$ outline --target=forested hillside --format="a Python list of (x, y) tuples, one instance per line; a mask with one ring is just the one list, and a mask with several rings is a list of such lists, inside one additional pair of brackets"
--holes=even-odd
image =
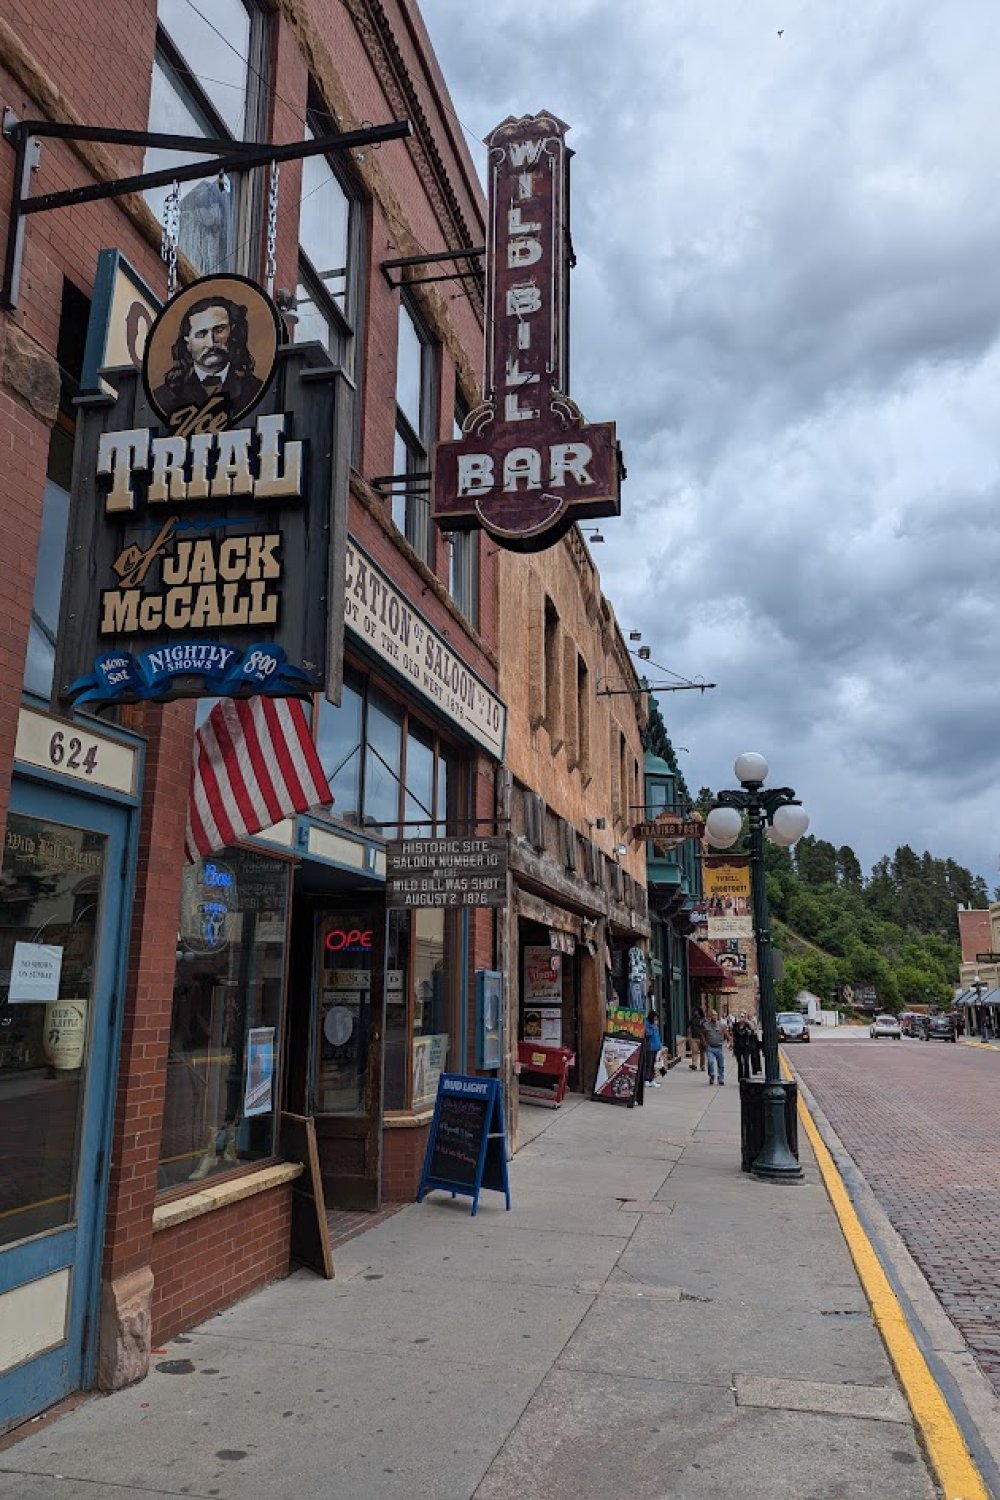
[(788, 1005), (801, 988), (809, 989), (829, 1005), (837, 985), (875, 985), (881, 1006), (892, 1010), (950, 1000), (957, 979), (960, 955), (956, 917), (958, 904), (986, 907), (990, 896), (984, 881), (950, 859), (938, 859), (926, 852), (921, 856), (905, 845), (878, 861), (866, 880), (853, 849), (805, 835), (791, 852), (768, 843), (765, 857), (772, 917), (822, 952), (785, 940), (785, 973), (779, 985), (779, 1000)]
[[(958, 905), (986, 908), (991, 897), (985, 881), (953, 860), (918, 854), (906, 844), (877, 862), (866, 880), (854, 849), (806, 835), (792, 851), (766, 844), (766, 867), (775, 946), (785, 952), (784, 975), (778, 986), (779, 1002), (789, 1006), (801, 989), (808, 989), (829, 1006), (839, 985), (876, 986), (880, 1006), (895, 1011), (912, 1005), (948, 1002), (957, 983), (960, 957), (957, 921)], [(678, 802), (687, 805), (690, 796), (656, 700), (650, 697), (644, 748), (660, 756), (676, 774)], [(704, 814), (715, 802), (714, 792), (703, 787), (693, 805)], [(745, 836), (735, 847), (746, 848)]]

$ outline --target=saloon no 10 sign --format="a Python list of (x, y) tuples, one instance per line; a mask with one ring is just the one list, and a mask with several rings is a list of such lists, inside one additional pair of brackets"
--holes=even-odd
[(317, 345), (281, 346), (278, 312), (260, 287), (235, 275), (193, 282), (163, 308), (146, 341), (141, 376), (132, 368), (104, 372), (108, 390), (80, 400), (64, 587), (56, 652), (56, 697), (73, 705), (210, 696), (307, 695), (321, 689), (340, 701), (350, 406), (348, 384)]

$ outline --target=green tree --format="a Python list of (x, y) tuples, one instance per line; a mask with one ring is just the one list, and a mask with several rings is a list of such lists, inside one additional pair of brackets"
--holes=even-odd
[(853, 890), (860, 891), (863, 883), (862, 867), (853, 849), (848, 845), (843, 845), (836, 851), (836, 873), (838, 881), (841, 885)]

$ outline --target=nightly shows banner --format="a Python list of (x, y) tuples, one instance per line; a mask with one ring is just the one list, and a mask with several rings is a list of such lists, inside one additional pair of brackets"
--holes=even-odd
[(78, 426), (65, 575), (56, 657), (55, 696), (72, 705), (211, 696), (306, 696), (323, 689), (337, 702), (340, 690), (350, 412), (348, 386), (318, 345), (281, 346), (278, 312), (261, 288), (239, 276), (203, 278), (185, 288), (163, 308), (146, 343), (141, 377), (132, 367), (105, 372), (107, 388), (82, 399)]
[(536, 551), (549, 547), (579, 519), (619, 515), (621, 459), (613, 423), (588, 424), (569, 397), (568, 334), (570, 256), (567, 125), (546, 112), (533, 117), (508, 118), (490, 134), (486, 258), (486, 340), (483, 402), (468, 414), (460, 440), (438, 443), (434, 456), (433, 516), (443, 530), (483, 528), (507, 550)]

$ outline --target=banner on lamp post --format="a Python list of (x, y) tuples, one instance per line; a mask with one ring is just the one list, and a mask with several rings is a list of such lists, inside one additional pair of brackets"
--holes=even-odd
[(707, 934), (710, 939), (753, 937), (753, 927), (749, 862), (745, 855), (708, 855), (703, 861), (703, 883), (707, 922)]

